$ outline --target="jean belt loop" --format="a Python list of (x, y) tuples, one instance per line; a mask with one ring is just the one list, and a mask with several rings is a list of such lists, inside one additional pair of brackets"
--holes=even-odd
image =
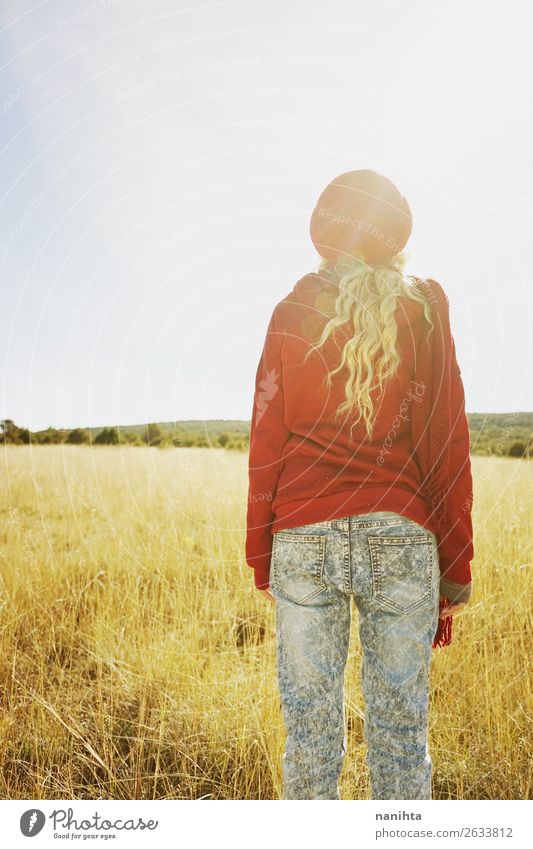
[(336, 528), (343, 531), (348, 531), (350, 528), (350, 517), (336, 519), (331, 522), (331, 527)]

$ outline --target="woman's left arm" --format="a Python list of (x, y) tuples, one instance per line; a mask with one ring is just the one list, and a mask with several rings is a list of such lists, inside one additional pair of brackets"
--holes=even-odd
[(451, 383), (451, 413), (450, 458), (449, 464), (450, 484), (447, 496), (447, 526), (439, 544), (441, 578), (440, 583), (440, 594), (449, 598), (451, 602), (463, 604), (469, 601), (472, 587), (471, 562), (474, 556), (474, 549), (472, 519), (473, 487), (470, 452), (470, 432), (465, 406), (465, 395), (460, 368), (457, 361), (454, 341), (452, 336)]
[(291, 433), (284, 421), (284, 410), (281, 351), (283, 333), (276, 328), (276, 307), (270, 319), (262, 352), (256, 372), (254, 397), (250, 431), (250, 446), (248, 466), (249, 481), (245, 554), (247, 564), (254, 569), (254, 584), (259, 589), (268, 589), (272, 546), (271, 526), (273, 521), (272, 503), (276, 494), (279, 475), (282, 463), (282, 451)]

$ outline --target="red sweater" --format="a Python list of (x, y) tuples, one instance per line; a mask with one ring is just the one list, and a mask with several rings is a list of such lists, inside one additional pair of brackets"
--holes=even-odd
[(438, 535), (441, 577), (462, 586), (471, 582), (470, 563), (474, 555), (471, 518), (472, 484), (469, 454), (470, 437), (464, 404), (464, 390), (453, 348), (450, 408), (453, 431), (450, 438), (449, 478), (451, 482), (447, 496), (447, 532), (440, 535), (421, 491), (422, 476), (411, 434), (411, 409), (421, 390), (413, 378), (421, 334), (428, 329), (422, 305), (403, 297), (398, 300), (396, 318), (398, 329), (397, 347), (402, 361), (395, 376), (386, 383), (382, 396), (373, 394), (377, 414), (372, 437), (369, 441), (363, 420), (355, 427), (350, 441), (350, 417), (345, 424), (334, 422), (334, 412), (344, 397), (345, 370), (333, 376), (330, 390), (324, 382), (327, 363), (331, 369), (338, 365), (340, 348), (331, 335), (322, 350), (303, 361), (311, 342), (318, 338), (317, 329), (325, 324), (324, 299), (329, 283), (314, 273), (304, 276), (273, 310), (256, 374), (250, 440), (246, 551), (246, 561), (254, 570), (255, 587), (268, 588), (273, 532), (314, 522), (378, 511), (392, 511), (416, 521)]

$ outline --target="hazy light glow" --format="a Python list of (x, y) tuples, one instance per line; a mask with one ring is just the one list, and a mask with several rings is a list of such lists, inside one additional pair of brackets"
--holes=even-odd
[(448, 293), (469, 412), (533, 410), (532, 301), (529, 263), (533, 218), (531, 20), (527, 3), (445, 2), (303, 2), (126, 2), (122, 0), (62, 0), (35, 4), (7, 1), (0, 10), (1, 80), (0, 117), (2, 166), (0, 260), (3, 291), (0, 334), (2, 372), (1, 415), (33, 429), (181, 419), (250, 418), (255, 371), (271, 309), (318, 260), (309, 237), (309, 217), (319, 193), (332, 177), (351, 168), (372, 167), (393, 178), (410, 203), (414, 220), (407, 272), (438, 279)]

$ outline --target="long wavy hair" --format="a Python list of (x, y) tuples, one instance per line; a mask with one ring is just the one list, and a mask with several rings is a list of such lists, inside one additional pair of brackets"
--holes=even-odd
[(356, 425), (363, 419), (369, 439), (374, 431), (374, 407), (371, 393), (377, 386), (381, 394), (387, 380), (395, 375), (401, 360), (397, 347), (397, 326), (395, 315), (398, 297), (407, 297), (423, 305), (425, 317), (433, 330), (430, 304), (421, 292), (413, 287), (414, 279), (403, 275), (406, 255), (402, 252), (379, 264), (368, 263), (358, 256), (347, 255), (334, 264), (325, 260), (319, 264), (318, 275), (326, 275), (337, 287), (333, 310), (326, 311), (331, 316), (323, 328), (320, 338), (309, 348), (305, 358), (321, 348), (337, 328), (343, 328), (344, 343), (338, 366), (326, 374), (329, 388), (334, 375), (346, 368), (347, 374), (344, 386), (344, 401), (340, 403), (335, 413), (336, 421), (354, 411), (358, 412), (350, 428), (350, 439)]

